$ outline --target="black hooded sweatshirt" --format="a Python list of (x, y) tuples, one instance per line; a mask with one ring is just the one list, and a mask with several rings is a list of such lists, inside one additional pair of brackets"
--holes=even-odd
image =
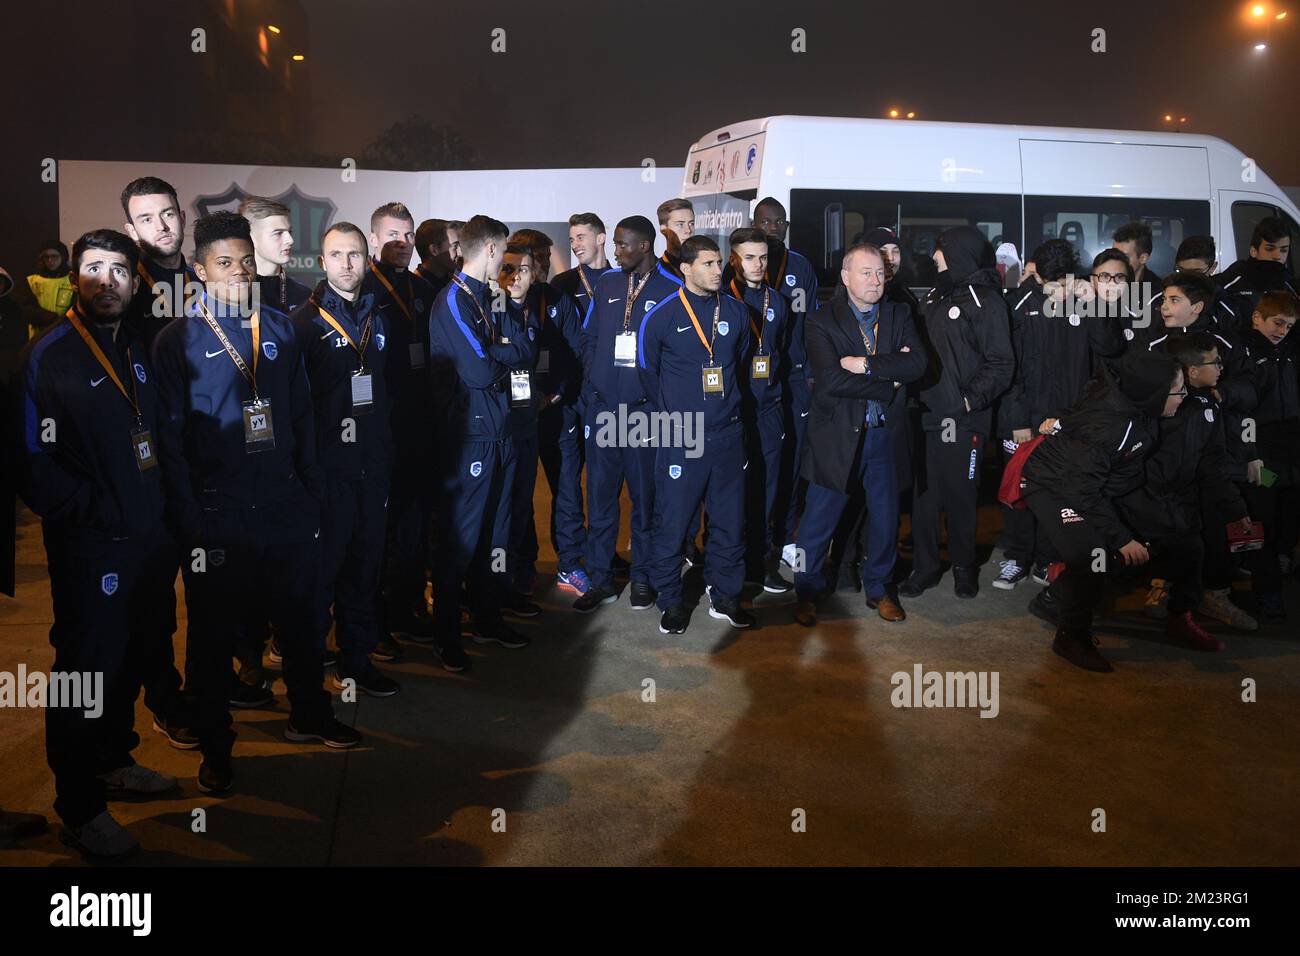
[(1155, 447), (1161, 413), (1180, 365), (1168, 354), (1129, 350), (1103, 370), (1101, 377), (1088, 385), (1082, 399), (1058, 421), (1058, 430), (1033, 450), (1022, 472), (1029, 485), (1025, 493), (1049, 492), (1090, 525), (1109, 550), (1118, 550), (1134, 538), (1117, 513), (1112, 501), (1142, 485), (1144, 459)]
[(1230, 311), (1236, 324), (1233, 330), (1244, 334), (1252, 328), (1251, 316), (1260, 297), (1267, 291), (1286, 290), (1297, 295), (1294, 277), (1288, 272), (1285, 263), (1246, 257), (1212, 278), (1221, 289), (1220, 300)]
[(988, 435), (992, 425), (992, 409), (997, 398), (1011, 386), (1015, 364), (1009, 326), (1008, 307), (1004, 300), (992, 246), (976, 227), (962, 225), (945, 231), (938, 241), (947, 265), (925, 301), (919, 330), (926, 343), (931, 364), (920, 383), (923, 430), (942, 430), (946, 419), (956, 420), (958, 429)]

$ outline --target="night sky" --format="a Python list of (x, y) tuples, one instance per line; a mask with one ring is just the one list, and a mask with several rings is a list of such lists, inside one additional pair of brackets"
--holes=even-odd
[[(475, 167), (638, 166), (646, 156), (665, 166), (682, 166), (689, 144), (708, 130), (742, 119), (784, 113), (879, 117), (895, 105), (929, 120), (1157, 129), (1165, 112), (1187, 116), (1186, 131), (1219, 135), (1238, 147), (1281, 185), (1300, 185), (1300, 152), (1296, 129), (1300, 2), (1284, 21), (1272, 17), (1288, 5), (1266, 3), (1267, 15), (1248, 26), (1248, 4), (1230, 2), (1058, 3), (1018, 6), (987, 3), (679, 2), (577, 5), (509, 2), (461, 4), (379, 0), (216, 0), (72, 2), (53, 7), (28, 1), (6, 11), (3, 75), (6, 174), (0, 184), (7, 226), (0, 235), (0, 261), (26, 269), (34, 240), (57, 229), (57, 190), (37, 184), (40, 158), (277, 163), (302, 153), (330, 163), (357, 155), (387, 126), (413, 115), (447, 128), (467, 144)], [(229, 2), (248, 20), (275, 17), (306, 31), (305, 60), (295, 65), (302, 135), (250, 137), (238, 117), (268, 107), (237, 87), (188, 91), (197, 58), (188, 47), (188, 23), (210, 23)], [(202, 61), (211, 83), (246, 68), (216, 47)], [(205, 125), (206, 140), (169, 136), (181, 112)], [(791, 30), (806, 30), (807, 53), (791, 52)], [(506, 53), (490, 53), (491, 32), (506, 29)], [(1105, 29), (1107, 52), (1092, 53), (1092, 30)]]

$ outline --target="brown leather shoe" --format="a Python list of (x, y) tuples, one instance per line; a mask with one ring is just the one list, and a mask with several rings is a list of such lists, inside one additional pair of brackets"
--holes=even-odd
[(866, 603), (868, 608), (876, 610), (882, 620), (889, 622), (900, 622), (906, 619), (906, 615), (900, 604), (892, 595), (887, 594), (878, 598), (867, 598)]
[(814, 602), (804, 601), (800, 601), (797, 606), (794, 615), (796, 623), (804, 627), (814, 627), (817, 623), (816, 608)]

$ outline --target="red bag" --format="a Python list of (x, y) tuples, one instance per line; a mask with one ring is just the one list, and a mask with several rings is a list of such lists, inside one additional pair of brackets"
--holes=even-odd
[(1005, 505), (1017, 510), (1023, 509), (1027, 506), (1022, 497), (1023, 485), (1022, 473), (1025, 464), (1035, 448), (1047, 437), (1039, 434), (1027, 442), (1019, 444), (1006, 465), (999, 489), (998, 500)]

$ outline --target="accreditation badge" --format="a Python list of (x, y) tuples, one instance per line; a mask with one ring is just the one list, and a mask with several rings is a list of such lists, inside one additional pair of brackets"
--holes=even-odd
[(157, 461), (150, 431), (142, 426), (130, 430), (133, 450), (138, 469), (142, 472), (157, 466)]
[(373, 406), (373, 390), (372, 375), (359, 370), (351, 376), (351, 395), (353, 411), (358, 414), (364, 414), (370, 411)]
[(703, 391), (705, 400), (722, 397), (723, 392), (723, 373), (721, 367), (714, 365), (704, 365), (703, 370)]
[(635, 333), (628, 331), (617, 334), (615, 339), (614, 360), (614, 365), (618, 367), (636, 367), (637, 346)]
[(766, 380), (770, 378), (770, 356), (765, 354), (755, 354), (752, 359), (752, 367), (751, 378), (758, 380)]
[(527, 407), (531, 402), (531, 372), (525, 371), (510, 371), (510, 407)]
[(242, 403), (245, 432), (246, 453), (255, 453), (273, 449), (275, 447), (271, 404), (269, 400), (255, 399)]

